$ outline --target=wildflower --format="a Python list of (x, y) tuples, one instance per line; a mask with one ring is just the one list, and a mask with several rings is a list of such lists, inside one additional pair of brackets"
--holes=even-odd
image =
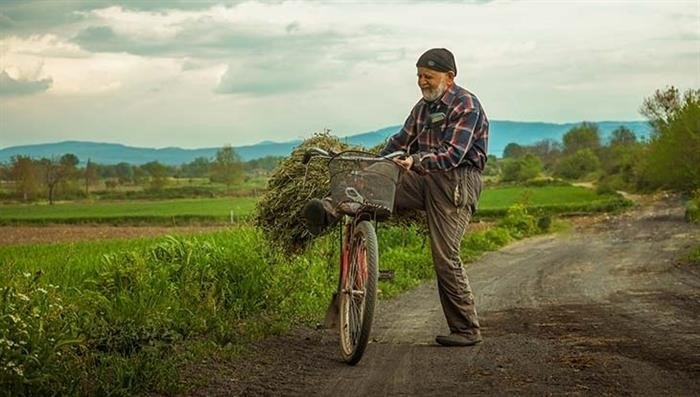
[(19, 293), (18, 292), (17, 296), (20, 300), (27, 301), (31, 300), (29, 298), (29, 296), (28, 298), (25, 294)]
[(37, 288), (37, 291), (43, 293), (43, 294), (47, 294), (49, 292), (45, 289), (40, 287), (41, 288)]
[(30, 278), (32, 276), (31, 273), (27, 272), (24, 272), (23, 275), (25, 278)]

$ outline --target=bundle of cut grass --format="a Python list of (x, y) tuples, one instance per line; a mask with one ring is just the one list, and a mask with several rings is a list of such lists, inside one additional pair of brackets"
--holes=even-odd
[(329, 177), (327, 161), (320, 159), (312, 160), (306, 165), (302, 164), (302, 159), (306, 151), (314, 146), (326, 150), (340, 151), (350, 149), (349, 145), (340, 142), (338, 138), (325, 131), (309, 138), (293, 150), (290, 156), (283, 160), (268, 182), (267, 191), (258, 202), (255, 213), (255, 224), (262, 229), (269, 240), (274, 242), (281, 248), (290, 253), (298, 253), (306, 247), (313, 237), (308, 231), (302, 213), (303, 206), (312, 198), (322, 198), (329, 195)]
[[(258, 201), (254, 217), (256, 225), (262, 229), (269, 240), (288, 253), (300, 253), (315, 237), (309, 233), (302, 214), (303, 207), (310, 199), (327, 197), (330, 193), (330, 181), (328, 169), (328, 162), (322, 159), (311, 160), (307, 165), (301, 164), (304, 153), (311, 148), (316, 147), (326, 150), (340, 151), (347, 150), (366, 150), (372, 153), (379, 153), (385, 145), (381, 144), (369, 149), (351, 146), (341, 142), (338, 138), (326, 132), (318, 133), (306, 140), (292, 151), (291, 155), (282, 162), (269, 180), (266, 192)], [(393, 215), (387, 223), (402, 226), (410, 224), (425, 225), (424, 215), (416, 211), (411, 211)]]

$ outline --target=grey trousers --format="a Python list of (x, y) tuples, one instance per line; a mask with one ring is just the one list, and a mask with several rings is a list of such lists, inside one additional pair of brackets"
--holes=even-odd
[(450, 331), (461, 334), (480, 334), (480, 329), (473, 294), (460, 257), (460, 244), (479, 199), (482, 187), (481, 173), (475, 169), (464, 167), (441, 173), (430, 173), (426, 175), (420, 175), (412, 171), (403, 173), (396, 192), (396, 210), (422, 210), (426, 212), (431, 244), (432, 258), (437, 277), (440, 300)]

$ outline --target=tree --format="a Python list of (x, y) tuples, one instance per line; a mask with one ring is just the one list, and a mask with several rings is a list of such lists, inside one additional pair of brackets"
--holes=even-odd
[(670, 87), (663, 91), (657, 90), (653, 96), (645, 100), (640, 112), (647, 117), (653, 129), (645, 164), (644, 173), (651, 187), (659, 187), (686, 192), (690, 192), (700, 188), (700, 130), (700, 89), (689, 89), (681, 96), (679, 90), (674, 87)]
[(43, 158), (39, 161), (43, 169), (44, 181), (48, 190), (48, 197), (50, 205), (54, 203), (56, 186), (62, 182), (74, 177), (77, 173), (77, 169), (76, 167), (79, 162), (78, 157), (72, 154), (64, 154), (59, 160)]
[(150, 182), (150, 187), (155, 190), (160, 190), (165, 187), (167, 183), (168, 167), (162, 164), (157, 161), (152, 161), (143, 165), (139, 167), (147, 172), (151, 177)]
[(189, 178), (204, 177), (208, 176), (211, 168), (211, 163), (209, 159), (205, 157), (197, 157), (191, 163), (183, 164), (182, 169), (183, 176)]
[(610, 145), (611, 147), (619, 145), (631, 145), (637, 142), (636, 136), (634, 132), (624, 126), (620, 126), (611, 132)]
[(520, 145), (516, 143), (508, 143), (504, 149), (503, 154), (503, 158), (517, 158), (522, 156), (526, 153), (524, 148)]
[[(646, 117), (653, 128), (657, 132), (667, 126), (671, 121), (673, 117), (681, 108), (681, 98), (679, 90), (672, 85), (664, 90), (657, 89), (651, 97), (645, 99), (640, 109), (640, 113)], [(694, 90), (689, 90), (686, 94), (692, 95)]]
[(612, 188), (616, 190), (621, 189), (627, 190), (633, 187), (636, 183), (638, 172), (638, 164), (641, 159), (639, 158), (641, 145), (637, 143), (636, 135), (629, 129), (623, 126), (621, 126), (612, 131), (608, 146), (599, 148), (598, 155), (602, 168), (605, 174), (601, 180), (606, 182)]
[(14, 181), (15, 192), (25, 201), (36, 196), (40, 186), (40, 176), (38, 164), (28, 156), (22, 156), (21, 155), (12, 157), (9, 172), (9, 178)]
[(0, 163), (0, 181), (6, 181), (10, 180), (10, 166), (4, 163)]
[(120, 184), (132, 183), (134, 179), (134, 171), (132, 166), (128, 163), (124, 162), (119, 162), (121, 163), (116, 164), (115, 169), (114, 167), (115, 174)]
[(556, 167), (556, 174), (564, 178), (573, 179), (578, 179), (599, 169), (600, 167), (600, 161), (594, 152), (589, 148), (584, 148), (571, 155), (566, 156), (560, 160)]
[(244, 169), (248, 171), (261, 171), (270, 172), (276, 169), (285, 157), (279, 156), (265, 156), (265, 157), (254, 159), (247, 161), (244, 165)]
[(97, 164), (88, 159), (87, 163), (83, 172), (84, 179), (85, 183), (85, 193), (87, 197), (89, 194), (89, 186), (94, 184), (97, 180), (98, 172), (98, 168)]
[(560, 142), (553, 139), (543, 139), (526, 148), (527, 153), (537, 156), (542, 162), (545, 169), (551, 169), (556, 163), (561, 156), (562, 152), (562, 145)]
[(487, 164), (484, 170), (483, 176), (498, 176), (501, 172), (501, 165), (502, 161), (501, 161), (494, 155), (488, 155), (487, 160)]
[(542, 170), (542, 163), (539, 158), (531, 154), (528, 154), (520, 158), (503, 160), (501, 181), (506, 182), (526, 181), (538, 176)]
[(573, 154), (583, 149), (590, 149), (595, 153), (600, 147), (600, 139), (598, 126), (595, 123), (584, 122), (579, 125), (572, 128), (563, 136), (563, 150), (564, 154), (569, 155)]
[(230, 145), (228, 145), (217, 151), (215, 160), (212, 166), (212, 170), (211, 181), (214, 182), (224, 183), (229, 187), (234, 184), (237, 184), (242, 182), (244, 176), (243, 167), (240, 157)]

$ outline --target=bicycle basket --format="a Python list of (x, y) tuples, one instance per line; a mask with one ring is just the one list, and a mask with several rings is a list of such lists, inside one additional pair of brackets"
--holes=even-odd
[(381, 158), (371, 158), (369, 154), (360, 152), (346, 152), (334, 158), (329, 162), (331, 196), (334, 203), (338, 205), (344, 202), (362, 202), (367, 205), (375, 207), (382, 212), (389, 214), (393, 213), (394, 200), (400, 169), (393, 161)]

